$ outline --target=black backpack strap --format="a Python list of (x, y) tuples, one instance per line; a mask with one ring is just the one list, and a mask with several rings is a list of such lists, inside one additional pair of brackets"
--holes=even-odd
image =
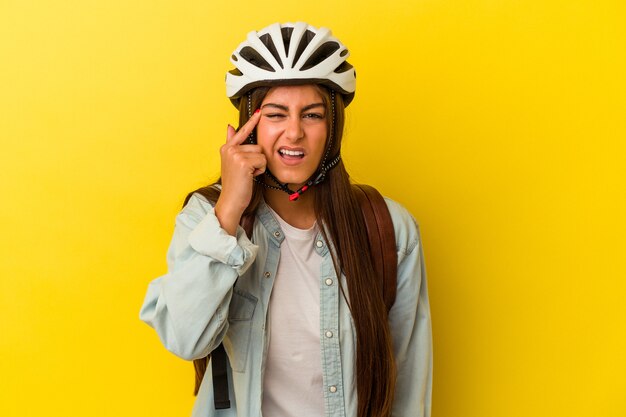
[(227, 372), (227, 359), (225, 350), (222, 343), (211, 352), (211, 361), (213, 381), (214, 402), (216, 410), (230, 408), (229, 391)]
[(397, 255), (394, 229), (392, 219), (385, 201), (381, 194), (373, 187), (362, 184), (354, 184), (353, 189), (361, 207), (366, 226), (375, 271), (379, 277), (382, 277), (381, 288), (384, 301), (388, 312), (395, 302), (397, 283)]

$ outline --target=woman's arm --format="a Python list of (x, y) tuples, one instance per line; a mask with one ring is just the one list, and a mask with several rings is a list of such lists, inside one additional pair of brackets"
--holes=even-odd
[(234, 283), (238, 277), (243, 274), (255, 259), (257, 246), (252, 244), (241, 227), (237, 229), (236, 236), (231, 236), (221, 227), (211, 204), (202, 197), (195, 194), (177, 217), (174, 234), (168, 252), (168, 273), (156, 279), (150, 283), (140, 314), (141, 319), (156, 330), (163, 344), (169, 351), (186, 360), (192, 360), (206, 356), (221, 342), (228, 328), (228, 312)]

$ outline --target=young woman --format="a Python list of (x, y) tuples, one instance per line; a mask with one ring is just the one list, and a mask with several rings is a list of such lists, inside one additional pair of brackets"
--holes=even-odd
[[(192, 194), (179, 216), (168, 253), (168, 273), (150, 283), (140, 317), (155, 329), (166, 348), (186, 360), (199, 360), (211, 354), (221, 343), (225, 347), (230, 408), (216, 410), (211, 365), (202, 378), (193, 416), (295, 416), (299, 417), (336, 416), (374, 417), (430, 415), (432, 360), (430, 317), (421, 241), (415, 221), (405, 209), (389, 199), (385, 200), (393, 221), (397, 255), (397, 296), (388, 313), (371, 257), (365, 222), (340, 154), (345, 108), (355, 96), (355, 71), (346, 61), (349, 52), (327, 29), (301, 24), (275, 24), (257, 32), (251, 32), (230, 58), (236, 68), (226, 75), (227, 94), (240, 111), (240, 130), (228, 126), (226, 143), (221, 148), (221, 180)], [(243, 221), (253, 225), (250, 238), (240, 225)]]

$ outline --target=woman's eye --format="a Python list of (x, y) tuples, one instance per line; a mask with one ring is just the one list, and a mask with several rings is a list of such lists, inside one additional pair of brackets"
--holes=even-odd
[(323, 119), (324, 117), (324, 115), (320, 113), (307, 113), (302, 117), (306, 118), (317, 119)]
[(270, 113), (266, 114), (266, 117), (274, 119), (276, 119), (285, 117), (285, 115), (280, 113)]

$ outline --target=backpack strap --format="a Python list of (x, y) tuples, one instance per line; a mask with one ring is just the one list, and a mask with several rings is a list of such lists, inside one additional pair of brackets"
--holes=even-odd
[(395, 301), (397, 284), (397, 257), (394, 227), (386, 202), (380, 193), (373, 187), (362, 184), (353, 184), (353, 189), (360, 204), (366, 226), (375, 271), (378, 276), (383, 278), (381, 282), (383, 297), (388, 313)]
[(249, 215), (243, 215), (241, 219), (240, 223), (245, 232), (247, 236), (250, 240), (252, 239), (253, 229), (254, 224), (255, 220), (255, 216), (253, 215), (247, 214)]
[(230, 408), (229, 391), (229, 387), (227, 373), (227, 358), (224, 346), (220, 343), (211, 353), (211, 364), (213, 380), (214, 404), (216, 410)]

